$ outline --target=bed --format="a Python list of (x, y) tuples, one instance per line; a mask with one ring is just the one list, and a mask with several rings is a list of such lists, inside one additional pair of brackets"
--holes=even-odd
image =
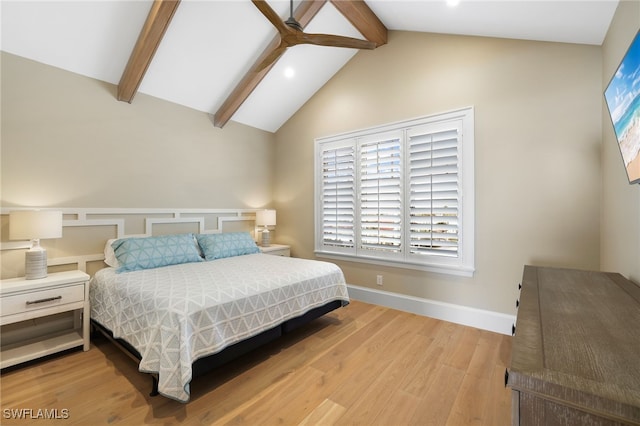
[[(94, 326), (120, 344), (139, 361), (139, 371), (152, 374), (157, 393), (181, 402), (188, 402), (190, 397), (190, 383), (193, 378), (332, 310), (350, 303), (343, 274), (336, 265), (327, 262), (262, 254), (248, 235), (215, 234), (200, 238), (195, 235), (116, 240), (107, 244), (104, 255), (113, 266), (102, 269), (95, 274), (90, 285), (91, 319)], [(242, 244), (229, 244), (229, 239), (243, 238)], [(115, 258), (106, 251), (114, 249)]]

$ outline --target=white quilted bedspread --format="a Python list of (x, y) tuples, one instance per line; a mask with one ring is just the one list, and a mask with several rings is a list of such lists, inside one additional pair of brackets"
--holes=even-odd
[(102, 269), (95, 274), (90, 287), (91, 317), (112, 331), (115, 337), (125, 339), (142, 355), (139, 371), (158, 374), (158, 389), (161, 394), (182, 402), (189, 401), (192, 363), (201, 357), (218, 352), (234, 343), (252, 336), (333, 300), (342, 300), (346, 305), (349, 300), (342, 270), (332, 263), (262, 254), (253, 254), (204, 262), (184, 264), (116, 274), (114, 268)]

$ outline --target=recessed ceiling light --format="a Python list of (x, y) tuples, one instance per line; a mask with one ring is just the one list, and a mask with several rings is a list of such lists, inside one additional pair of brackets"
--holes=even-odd
[(446, 0), (446, 4), (450, 7), (453, 7), (451, 8), (458, 6), (458, 5), (460, 2), (460, 0)]
[(291, 67), (286, 67), (284, 71), (284, 75), (285, 77), (290, 79), (294, 77), (295, 75), (295, 70)]

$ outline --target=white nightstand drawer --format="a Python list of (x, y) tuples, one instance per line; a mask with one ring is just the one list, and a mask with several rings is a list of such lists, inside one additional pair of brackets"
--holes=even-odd
[(79, 284), (18, 294), (11, 296), (2, 297), (1, 302), (1, 312), (3, 317), (9, 315), (37, 310), (71, 303), (84, 301), (85, 295), (84, 284), (80, 283)]
[(266, 247), (262, 246), (260, 247), (260, 251), (265, 254), (281, 256), (288, 257), (290, 256), (290, 246), (288, 245), (272, 244)]
[[(0, 350), (0, 368), (6, 368), (17, 364), (79, 346), (85, 351), (90, 350), (90, 334), (89, 319), (90, 315), (89, 294), (89, 275), (79, 270), (49, 273), (46, 278), (29, 280), (22, 278), (13, 278), (0, 281), (0, 326), (11, 334), (10, 342), (3, 341)], [(73, 325), (61, 321), (55, 324), (49, 322), (57, 314), (73, 311)], [(12, 324), (8, 329), (3, 327)], [(42, 319), (38, 321), (30, 320)]]

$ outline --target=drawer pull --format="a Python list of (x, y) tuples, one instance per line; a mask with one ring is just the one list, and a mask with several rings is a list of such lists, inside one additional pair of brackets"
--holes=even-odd
[(516, 308), (518, 308), (520, 303), (519, 299), (517, 299), (516, 302)]
[(62, 296), (55, 296), (57, 297), (53, 297), (45, 298), (33, 301), (26, 301), (26, 305), (30, 305), (42, 303), (49, 302), (62, 299)]
[(512, 336), (514, 336), (516, 331), (516, 327), (514, 323), (512, 326)]
[(508, 384), (509, 375), (509, 373), (508, 369), (505, 368), (504, 385), (506, 388)]

